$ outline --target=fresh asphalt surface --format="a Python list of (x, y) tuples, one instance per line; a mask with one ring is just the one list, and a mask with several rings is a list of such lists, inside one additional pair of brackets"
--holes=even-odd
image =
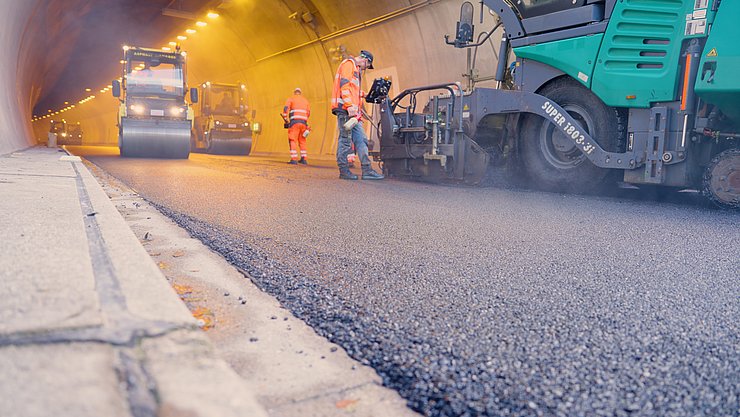
[(352, 356), (375, 367), (388, 385), (400, 391), (412, 407), (430, 416), (488, 415), (493, 416), (736, 416), (740, 415), (740, 214), (704, 208), (689, 197), (666, 203), (636, 194), (621, 198), (550, 194), (535, 191), (438, 186), (392, 180), (379, 182), (340, 181), (330, 162), (304, 168), (268, 158), (192, 155), (188, 161), (120, 159), (115, 148), (72, 148), (149, 199), (191, 232), (254, 277), (256, 282), (319, 332), (347, 349)]

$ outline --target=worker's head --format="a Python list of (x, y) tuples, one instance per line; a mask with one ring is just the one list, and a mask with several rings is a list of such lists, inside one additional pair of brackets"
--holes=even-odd
[(302, 93), (302, 91), (300, 87), (296, 87), (294, 90), (294, 94), (297, 95), (301, 95)]
[(362, 50), (359, 55), (356, 59), (357, 65), (362, 69), (374, 69), (373, 64), (374, 57), (372, 53), (366, 50)]

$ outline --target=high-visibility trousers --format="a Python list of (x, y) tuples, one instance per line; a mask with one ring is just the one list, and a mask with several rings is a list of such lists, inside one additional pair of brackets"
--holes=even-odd
[(307, 150), (306, 137), (304, 137), (304, 133), (308, 127), (304, 124), (300, 123), (296, 123), (288, 129), (288, 137), (290, 146), (290, 150), (291, 160), (298, 160), (298, 151), (300, 147), (300, 154), (301, 158), (307, 158)]

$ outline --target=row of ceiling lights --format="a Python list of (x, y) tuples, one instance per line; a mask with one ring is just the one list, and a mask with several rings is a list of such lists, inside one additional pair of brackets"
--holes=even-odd
[[(48, 110), (46, 115), (33, 115), (32, 122), (52, 117), (73, 109), (77, 106), (73, 104), (71, 105), (65, 100), (65, 107), (62, 108), (56, 111)], [(189, 28), (185, 30), (185, 34), (178, 35), (176, 38), (178, 42), (174, 41), (170, 41), (167, 46), (162, 47), (162, 51), (170, 51), (179, 44), (179, 43), (188, 39), (188, 35), (193, 35), (197, 33), (197, 29)], [(78, 101), (78, 105), (84, 104), (96, 98), (95, 94), (89, 94), (93, 90), (87, 87), (84, 91), (90, 95)], [(207, 19), (215, 19), (219, 17), (218, 13), (211, 11), (206, 14)], [(195, 26), (202, 28), (208, 26), (207, 22), (203, 20), (196, 21)], [(102, 93), (108, 92), (112, 87), (110, 84), (98, 90)], [(143, 69), (143, 64), (141, 64), (133, 70), (135, 71)], [(121, 64), (125, 63), (125, 61), (121, 60)], [(121, 81), (121, 77), (117, 80)]]

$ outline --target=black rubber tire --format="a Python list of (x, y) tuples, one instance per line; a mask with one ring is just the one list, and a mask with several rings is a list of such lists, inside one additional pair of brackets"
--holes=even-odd
[[(584, 193), (594, 192), (605, 185), (618, 179), (621, 171), (600, 168), (591, 163), (579, 149), (547, 120), (538, 115), (528, 114), (523, 119), (520, 137), (520, 148), (522, 163), (532, 187), (549, 191)], [(573, 116), (604, 149), (611, 152), (623, 152), (626, 133), (626, 118), (621, 111), (607, 106), (589, 90), (578, 82), (568, 77), (555, 79), (538, 93), (556, 102)]]
[[(714, 206), (727, 210), (736, 210), (740, 209), (740, 199), (737, 199), (737, 181), (740, 174), (740, 149), (732, 148), (724, 151), (716, 155), (707, 166), (704, 173), (702, 185), (702, 193)], [(722, 183), (727, 189), (728, 185), (733, 191), (731, 193), (726, 191), (720, 192), (715, 188), (722, 188)], [(724, 171), (719, 174), (715, 171), (720, 163), (725, 163)], [(719, 180), (715, 178), (715, 174), (719, 175), (723, 173), (724, 180)], [(732, 193), (735, 199), (733, 202)], [(729, 168), (726, 164), (731, 164)]]

